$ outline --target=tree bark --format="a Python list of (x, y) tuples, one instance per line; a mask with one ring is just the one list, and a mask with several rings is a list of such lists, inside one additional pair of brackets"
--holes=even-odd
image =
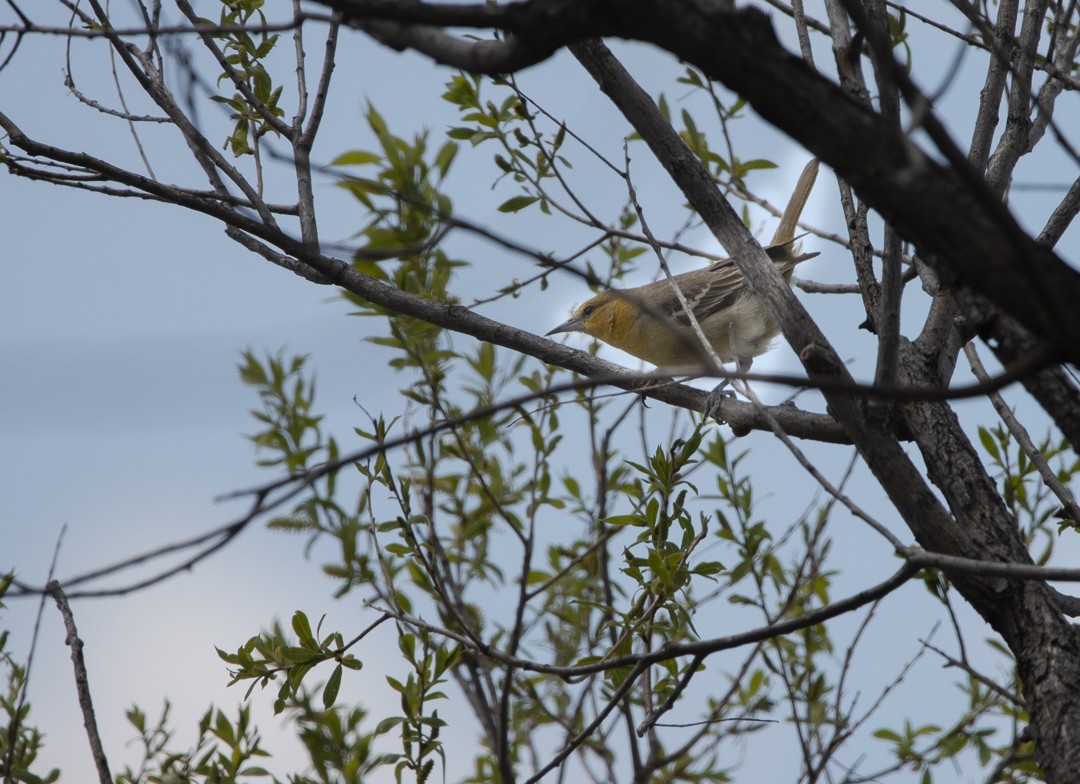
[[(615, 36), (653, 42), (739, 93), (765, 118), (831, 166), (936, 268), (947, 285), (976, 292), (1017, 326), (999, 357), (1018, 361), (1039, 353), (1080, 362), (1080, 326), (1075, 303), (1080, 301), (1080, 275), (1025, 233), (982, 178), (939, 132), (935, 138), (952, 166), (941, 166), (924, 153), (899, 129), (780, 46), (766, 16), (756, 9), (726, 10), (726, 4), (664, 0), (539, 0), (469, 13), (467, 4), (442, 12), (432, 5), (398, 3), (392, 11), (376, 0), (328, 0), (362, 28), (376, 18), (401, 26), (420, 21), (429, 26), (471, 23), (510, 31), (504, 61), (495, 42), (471, 63), (493, 71), (543, 59), (567, 43), (641, 133), (706, 222), (734, 257), (754, 256), (701, 166), (674, 141), (646, 128), (649, 102), (611, 85), (612, 76), (584, 38)], [(891, 426), (850, 394), (826, 393), (831, 412), (840, 420), (918, 540), (927, 550), (989, 561), (1031, 563), (1030, 556), (1014, 521), (950, 407), (942, 402), (908, 402), (895, 409), (911, 431), (926, 463), (928, 477), (938, 488), (948, 508), (942, 506), (897, 443)], [(1050, 782), (1073, 782), (1080, 767), (1080, 636), (1058, 609), (1052, 590), (1045, 584), (957, 573), (950, 576), (964, 597), (1001, 636), (1015, 655), (1032, 720), (1038, 758)], [(843, 378), (844, 369), (799, 305), (751, 261), (739, 264), (758, 295), (770, 303), (786, 337), (800, 352), (810, 377)], [(1061, 425), (1075, 422), (1078, 410), (1067, 379), (1048, 369), (1029, 382)], [(900, 342), (898, 378), (913, 385), (942, 384), (936, 361), (910, 342)], [(456, 53), (425, 43), (417, 47), (439, 60), (452, 62)], [(929, 106), (914, 106), (926, 122), (935, 122)], [(380, 34), (393, 40), (399, 28), (380, 28)]]

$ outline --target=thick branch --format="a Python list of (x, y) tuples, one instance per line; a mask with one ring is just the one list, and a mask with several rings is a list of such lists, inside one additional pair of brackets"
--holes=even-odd
[(797, 140), (845, 178), (878, 211), (927, 258), (935, 259), (947, 277), (981, 292), (1072, 361), (1080, 363), (1080, 319), (1075, 319), (1075, 303), (1080, 300), (1080, 274), (1028, 237), (992, 192), (968, 171), (945, 168), (928, 157), (888, 121), (855, 100), (779, 44), (766, 14), (754, 8), (726, 12), (720, 4), (691, 0), (536, 0), (508, 5), (399, 3), (382, 0), (321, 0), (356, 25), (387, 19), (398, 23), (503, 29), (542, 49), (595, 37), (614, 36), (654, 43), (746, 97), (762, 117)]

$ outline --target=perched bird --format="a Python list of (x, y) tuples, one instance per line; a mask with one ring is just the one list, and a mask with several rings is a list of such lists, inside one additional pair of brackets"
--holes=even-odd
[[(709, 361), (671, 285), (672, 281), (678, 285), (702, 331), (722, 362), (735, 360), (740, 371), (748, 370), (754, 357), (766, 352), (779, 330), (732, 260), (724, 259), (702, 268), (630, 289), (613, 289), (601, 292), (577, 308), (570, 319), (547, 333), (582, 332), (660, 367), (703, 365)], [(796, 265), (819, 254), (799, 254), (795, 236), (797, 223), (816, 179), (819, 164), (815, 158), (805, 167), (773, 238), (765, 250), (788, 283)]]

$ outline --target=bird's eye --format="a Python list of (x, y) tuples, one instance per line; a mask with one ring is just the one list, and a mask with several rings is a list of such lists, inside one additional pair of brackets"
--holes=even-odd
[(582, 315), (585, 317), (590, 317), (595, 311), (595, 306), (589, 305), (582, 309)]

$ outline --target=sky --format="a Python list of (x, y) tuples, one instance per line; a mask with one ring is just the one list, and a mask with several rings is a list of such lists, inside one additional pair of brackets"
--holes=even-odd
[[(244, 504), (215, 499), (274, 477), (254, 464), (257, 455), (245, 435), (254, 432), (255, 395), (241, 384), (236, 370), (241, 351), (307, 353), (317, 374), (319, 403), (333, 432), (350, 433), (365, 409), (395, 411), (402, 379), (385, 365), (385, 354), (362, 340), (377, 324), (348, 316), (350, 308), (328, 288), (315, 286), (253, 256), (229, 240), (212, 220), (173, 208), (70, 191), (0, 175), (4, 261), (0, 268), (0, 473), (5, 479), (0, 501), (0, 568), (16, 567), (26, 583), (43, 584), (54, 558), (61, 579), (218, 527), (242, 515)], [(168, 697), (182, 739), (211, 701), (234, 715), (241, 687), (230, 688), (213, 646), (232, 647), (299, 608), (345, 630), (363, 622), (357, 601), (329, 602), (334, 586), (320, 573), (320, 549), (305, 558), (301, 541), (267, 531), (257, 523), (225, 551), (158, 586), (119, 598), (74, 603), (103, 735), (115, 773), (138, 756), (122, 713), (136, 702), (153, 717)], [(449, 74), (418, 57), (387, 52), (357, 33), (344, 35), (321, 151), (324, 161), (347, 149), (371, 146), (362, 115), (369, 100), (402, 136), (426, 126), (436, 134), (456, 120), (452, 107), (437, 99)], [(72, 148), (133, 161), (136, 155), (128, 131), (76, 105), (63, 83), (63, 42), (45, 37), (28, 39), (0, 78), (0, 106), (29, 133)], [(60, 766), (77, 782), (90, 759), (77, 710), (60, 617), (48, 607), (41, 617), (31, 675), (32, 717), (46, 733), (45, 767)], [(570, 59), (562, 56), (521, 76), (523, 90), (574, 122), (574, 129), (609, 146), (606, 153), (621, 158), (622, 122)], [(546, 227), (498, 214), (495, 207), (513, 192), (493, 188), (460, 160), (450, 182), (457, 206), (468, 217), (541, 244)], [(781, 205), (808, 156), (754, 119), (735, 130), (781, 166), (759, 176), (760, 188), (773, 203)], [(586, 295), (574, 280), (558, 281), (539, 308), (507, 301), (480, 311), (542, 335)], [(641, 198), (662, 228), (678, 226), (681, 200), (640, 146), (631, 149)], [(317, 186), (324, 240), (347, 243), (363, 218), (340, 190), (324, 181)], [(816, 311), (846, 357), (865, 356), (870, 340), (856, 329), (860, 310), (853, 298), (841, 306)], [(641, 46), (618, 48), (653, 94), (680, 66)], [(8, 648), (22, 659), (29, 649), (38, 602), (10, 600), (0, 623), (14, 631)], [(508, 280), (520, 272), (500, 248), (461, 240), (460, 251), (475, 258), (485, 279)], [(115, 98), (107, 71), (94, 65), (88, 44), (75, 46), (77, 84), (106, 100)], [(804, 219), (811, 224), (840, 227), (831, 174), (824, 171)], [(162, 130), (147, 134), (159, 176), (181, 172), (182, 148)], [(254, 697), (269, 745), (277, 744), (286, 765), (298, 752), (269, 710), (273, 692)], [(366, 676), (346, 682), (342, 697), (375, 702), (394, 698), (381, 679)], [(833, 251), (799, 270), (818, 280), (845, 280), (849, 274), (842, 255)], [(978, 94), (966, 65), (941, 104), (963, 106)], [(880, 655), (894, 670), (918, 648), (913, 638), (896, 644), (883, 634)], [(812, 445), (807, 449), (836, 480), (846, 464), (840, 450)], [(843, 585), (853, 590), (882, 577), (875, 564), (853, 562)], [(755, 363), (755, 369), (795, 371), (797, 363), (785, 345)], [(363, 655), (372, 673), (395, 664), (394, 647), (373, 645)], [(763, 502), (782, 515), (806, 504), (806, 494), (794, 502), (779, 485)], [(780, 453), (758, 434), (747, 441), (765, 471)], [(1034, 194), (1027, 198), (1033, 227), (1055, 196)], [(1035, 182), (1070, 180), (1051, 168), (1021, 170)], [(854, 550), (876, 541), (853, 523), (846, 546)], [(928, 606), (915, 586), (902, 594), (916, 615)], [(756, 212), (754, 228), (766, 237), (774, 226)], [(856, 485), (873, 499), (872, 480), (857, 472)], [(928, 667), (922, 674), (946, 688), (950, 679)], [(805, 481), (785, 462), (783, 484)], [(102, 587), (124, 583), (157, 567), (108, 581)], [(453, 760), (451, 771), (468, 769), (468, 757)], [(602, 355), (627, 364), (626, 356), (604, 349)], [(767, 399), (783, 399), (786, 390), (766, 390)], [(601, 196), (606, 185), (598, 180), (589, 196)]]

